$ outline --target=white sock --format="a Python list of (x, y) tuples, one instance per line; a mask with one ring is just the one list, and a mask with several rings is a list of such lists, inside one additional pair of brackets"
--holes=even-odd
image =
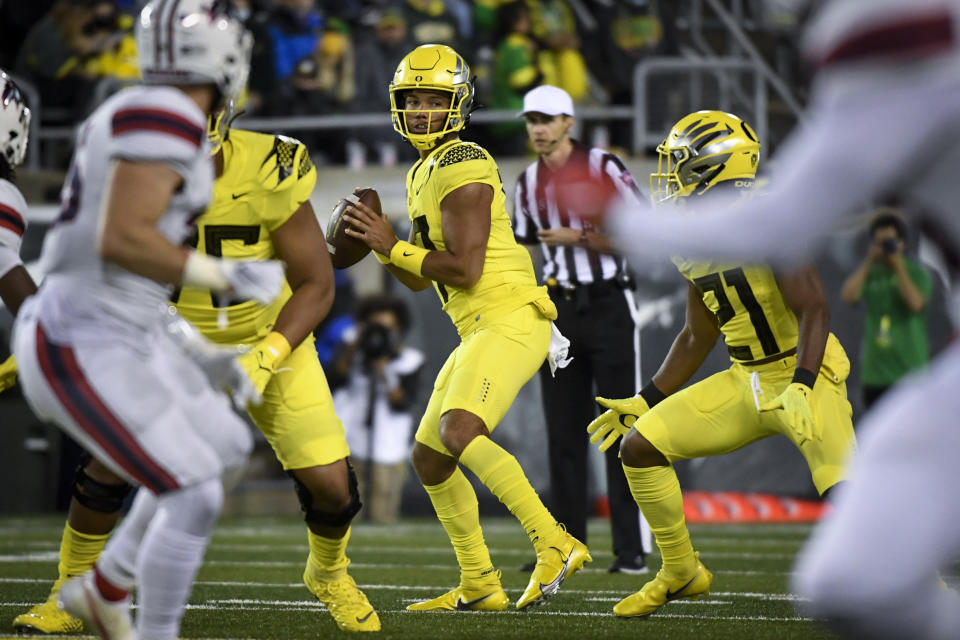
[(136, 567), (138, 554), (145, 531), (156, 513), (158, 499), (147, 489), (141, 488), (137, 492), (128, 515), (122, 521), (109, 540), (97, 563), (97, 569), (104, 578), (116, 587), (131, 591), (136, 583)]
[(161, 497), (157, 512), (144, 537), (137, 568), (139, 573), (137, 627), (139, 640), (173, 640), (177, 638), (183, 611), (222, 505), (223, 491), (219, 477)]

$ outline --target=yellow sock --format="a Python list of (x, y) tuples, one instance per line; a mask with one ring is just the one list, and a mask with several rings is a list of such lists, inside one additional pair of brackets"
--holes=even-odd
[(458, 466), (454, 473), (446, 480), (439, 484), (430, 486), (424, 485), (432, 503), (438, 518), (443, 526), (454, 548), (461, 571), (461, 583), (478, 580), (494, 575), (493, 567), (488, 548), (485, 544), (479, 520), (478, 502), (473, 487)]
[(307, 561), (307, 569), (320, 581), (330, 581), (338, 579), (345, 575), (350, 562), (346, 555), (346, 549), (350, 536), (351, 531), (349, 528), (341, 539), (333, 539), (317, 535), (308, 529), (308, 539), (310, 551)]
[(64, 528), (59, 551), (58, 578), (51, 595), (55, 594), (65, 580), (83, 573), (93, 567), (102, 551), (108, 539), (110, 534), (88, 534), (77, 531), (67, 522)]
[(472, 471), (510, 511), (520, 522), (538, 551), (550, 546), (557, 538), (561, 531), (555, 519), (543, 504), (536, 492), (530, 484), (516, 458), (488, 438), (481, 436), (474, 439), (463, 451), (459, 461)]
[(685, 523), (681, 490), (676, 474), (672, 466), (637, 468), (622, 465), (632, 494), (647, 521), (661, 551), (663, 569), (678, 577), (688, 576), (696, 567), (694, 552)]

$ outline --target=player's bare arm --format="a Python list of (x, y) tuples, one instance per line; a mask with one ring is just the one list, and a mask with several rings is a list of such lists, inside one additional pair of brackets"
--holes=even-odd
[(490, 213), (493, 200), (493, 188), (485, 183), (471, 183), (460, 187), (449, 193), (441, 202), (442, 230), (446, 251), (431, 251), (424, 260), (422, 270), (424, 275), (434, 281), (465, 289), (472, 287), (479, 280), (482, 273), (490, 230)]
[(36, 292), (37, 288), (33, 280), (23, 265), (16, 265), (0, 278), (0, 297), (13, 315), (16, 315), (22, 302), (29, 296)]
[(325, 248), (325, 239), (310, 202), (305, 200), (289, 219), (270, 235), (279, 258), (286, 264), (286, 276), (293, 293), (280, 312), (273, 329), (286, 338), (293, 349), (323, 320), (328, 313), (334, 299), (334, 277), (329, 255)]
[(807, 265), (788, 272), (776, 272), (775, 277), (785, 301), (797, 317), (798, 322), (797, 369), (805, 369), (815, 375), (819, 372), (829, 332), (830, 313), (819, 272), (813, 265)]
[(668, 396), (680, 389), (698, 369), (710, 352), (720, 334), (715, 315), (704, 304), (700, 292), (693, 284), (689, 283), (684, 326), (675, 339), (668, 353), (652, 381), (659, 390)]
[(187, 259), (187, 253), (167, 240), (157, 228), (157, 223), (166, 212), (171, 196), (181, 184), (183, 178), (167, 164), (156, 162), (135, 162), (117, 160), (108, 179), (105, 217), (101, 234), (99, 251), (102, 258), (136, 274), (160, 281), (175, 284), (180, 283)]

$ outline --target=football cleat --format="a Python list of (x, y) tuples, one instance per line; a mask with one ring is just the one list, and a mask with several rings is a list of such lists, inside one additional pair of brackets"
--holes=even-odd
[(587, 546), (563, 530), (560, 542), (538, 553), (537, 562), (527, 586), (516, 604), (518, 610), (534, 604), (539, 604), (557, 592), (562, 582), (592, 560)]
[(704, 595), (708, 595), (712, 581), (713, 575), (699, 560), (699, 553), (695, 553), (696, 568), (692, 576), (681, 578), (672, 578), (661, 569), (652, 581), (648, 582), (637, 592), (623, 599), (614, 606), (613, 611), (618, 617), (639, 617), (648, 616), (665, 604), (673, 600), (684, 598), (697, 598)]
[(415, 611), (502, 611), (507, 609), (510, 602), (500, 583), (500, 571), (495, 572), (496, 581), (482, 584), (468, 585), (462, 585), (442, 595), (430, 600), (414, 603), (408, 606), (406, 610)]
[(48, 600), (41, 604), (36, 605), (26, 612), (17, 616), (13, 621), (13, 628), (15, 632), (22, 634), (57, 634), (78, 633), (83, 630), (83, 622), (60, 608), (58, 602), (58, 594), (62, 584), (59, 580), (55, 583)]
[(131, 600), (129, 596), (123, 600), (114, 602), (104, 599), (95, 585), (93, 571), (88, 571), (82, 575), (67, 581), (63, 586), (59, 594), (60, 607), (68, 613), (82, 620), (88, 629), (97, 630), (100, 637), (106, 640), (135, 640), (136, 636), (130, 612)]
[(366, 597), (359, 589), (350, 575), (344, 574), (341, 578), (330, 581), (317, 580), (308, 569), (304, 572), (303, 580), (306, 586), (320, 602), (324, 604), (341, 630), (352, 632), (369, 632), (380, 631), (381, 627), (379, 617)]

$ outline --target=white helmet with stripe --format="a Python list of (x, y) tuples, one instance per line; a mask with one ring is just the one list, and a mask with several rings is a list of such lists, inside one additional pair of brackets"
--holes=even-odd
[(26, 105), (22, 94), (14, 81), (4, 72), (0, 69), (0, 156), (6, 159), (10, 167), (15, 167), (22, 163), (26, 153), (31, 116), (30, 110)]
[(136, 27), (136, 35), (140, 68), (145, 82), (155, 84), (216, 84), (226, 99), (236, 98), (246, 84), (253, 38), (240, 21), (231, 11), (228, 0), (152, 0), (141, 12)]

